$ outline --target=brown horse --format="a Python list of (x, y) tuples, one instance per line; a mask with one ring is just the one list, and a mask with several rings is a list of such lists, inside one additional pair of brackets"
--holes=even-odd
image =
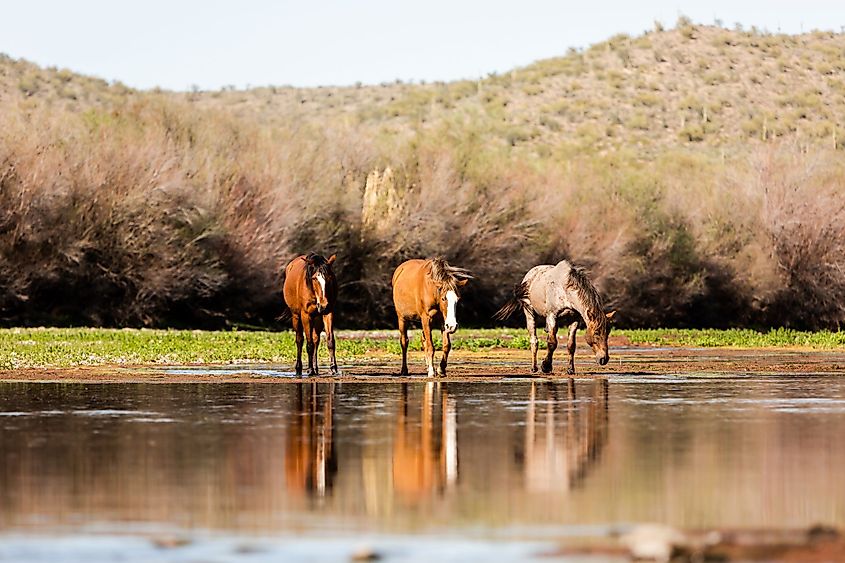
[(338, 374), (338, 368), (335, 355), (335, 342), (333, 330), (333, 315), (337, 297), (337, 283), (332, 267), (337, 255), (332, 255), (327, 261), (323, 256), (313, 253), (295, 258), (285, 268), (284, 299), (292, 315), (292, 322), (296, 335), (297, 357), (295, 368), (297, 376), (302, 374), (302, 358), (303, 332), (307, 340), (308, 364), (308, 375), (318, 375), (317, 359), (321, 332), (325, 327), (327, 346), (330, 356), (332, 374)]
[(545, 317), (545, 327), (548, 334), (546, 359), (542, 362), (542, 373), (552, 373), (552, 357), (557, 345), (558, 320), (562, 320), (569, 325), (568, 343), (569, 362), (566, 374), (575, 374), (574, 357), (576, 346), (576, 333), (581, 319), (586, 325), (585, 341), (592, 348), (597, 363), (602, 366), (608, 363), (608, 337), (611, 320), (616, 312), (604, 313), (600, 295), (582, 270), (563, 260), (557, 264), (536, 266), (527, 272), (520, 284), (516, 286), (513, 296), (493, 317), (502, 321), (521, 308), (525, 315), (532, 355), (532, 373), (537, 371), (538, 340), (536, 334), (536, 316)]
[(408, 322), (417, 319), (421, 321), (429, 377), (434, 377), (434, 349), (431, 332), (431, 323), (439, 319), (443, 320), (442, 338), (443, 344), (439, 373), (445, 376), (448, 356), (451, 347), (450, 336), (457, 330), (456, 306), (460, 296), (460, 290), (472, 277), (467, 270), (451, 266), (441, 258), (415, 259), (404, 262), (396, 269), (392, 279), (393, 299), (398, 321), (402, 351), (402, 362), (401, 375), (407, 375)]

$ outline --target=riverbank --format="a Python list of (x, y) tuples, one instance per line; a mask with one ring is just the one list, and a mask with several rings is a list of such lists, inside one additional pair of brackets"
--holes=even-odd
[[(318, 377), (295, 376), (292, 361), (244, 361), (233, 363), (156, 363), (80, 365), (57, 367), (27, 367), (0, 370), (0, 382), (124, 383), (252, 383), (351, 382), (384, 383), (418, 382), (427, 380), (424, 356), (418, 348), (409, 354), (409, 376), (399, 376), (399, 355), (383, 351), (373, 351), (366, 355), (345, 357), (340, 360), (341, 374), (334, 376), (329, 374), (326, 363), (321, 363)], [(605, 366), (597, 366), (587, 346), (579, 347), (576, 356), (576, 379), (606, 378), (643, 381), (655, 378), (729, 378), (740, 376), (786, 376), (801, 377), (845, 374), (845, 350), (817, 350), (790, 348), (747, 349), (733, 348), (706, 348), (611, 345), (611, 362)], [(484, 383), (525, 380), (554, 381), (569, 378), (565, 373), (566, 351), (562, 348), (556, 353), (553, 374), (531, 373), (529, 350), (499, 348), (459, 349), (451, 353), (447, 377), (435, 378), (441, 382), (467, 382)]]
[[(0, 330), (0, 370), (94, 366), (118, 366), (203, 364), (290, 363), (295, 357), (294, 337), (292, 331), (213, 331), (79, 328), (16, 328)], [(804, 332), (781, 329), (764, 332), (741, 330), (648, 329), (613, 331), (610, 341), (611, 347), (672, 347), (824, 350), (845, 350), (845, 332)], [(385, 355), (394, 357), (401, 352), (393, 330), (372, 331), (337, 331), (337, 355), (343, 361), (370, 359)], [(453, 351), (458, 352), (489, 352), (495, 350), (528, 350), (528, 339), (525, 329), (460, 329), (453, 339)], [(420, 332), (412, 331), (412, 348), (419, 348)], [(583, 331), (579, 331), (579, 339), (583, 345)], [(542, 346), (543, 332), (539, 331)]]

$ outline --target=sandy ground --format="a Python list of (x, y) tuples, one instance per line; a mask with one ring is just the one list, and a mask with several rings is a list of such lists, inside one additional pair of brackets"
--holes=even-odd
[[(760, 375), (820, 375), (845, 374), (845, 353), (796, 349), (666, 348), (627, 345), (624, 340), (612, 342), (609, 365), (601, 366), (596, 365), (588, 348), (579, 348), (576, 354), (576, 378), (672, 376), (725, 377)], [(330, 376), (326, 366), (322, 366), (318, 377), (294, 377), (292, 365), (264, 364), (166, 366), (154, 364), (133, 366), (117, 365), (65, 368), (35, 368), (0, 371), (0, 381), (115, 383), (187, 383), (198, 382), (221, 383), (250, 382), (278, 383), (313, 382), (410, 382), (427, 380), (424, 357), (420, 351), (413, 351), (409, 358), (410, 376), (398, 376), (400, 361), (397, 356), (382, 353), (354, 360), (340, 361), (342, 373), (338, 376)], [(450, 356), (447, 376), (435, 378), (444, 382), (495, 382), (519, 379), (529, 379), (541, 381), (565, 379), (566, 350), (559, 348), (555, 355), (554, 372), (550, 375), (530, 373), (530, 353), (524, 350), (496, 349), (475, 352), (454, 350)], [(545, 352), (541, 347), (540, 360)]]

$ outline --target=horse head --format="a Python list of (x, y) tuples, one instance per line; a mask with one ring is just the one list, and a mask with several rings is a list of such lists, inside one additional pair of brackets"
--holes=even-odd
[(457, 279), (452, 287), (447, 287), (441, 288), (440, 295), (440, 310), (444, 320), (444, 327), (447, 333), (451, 334), (456, 332), (458, 326), (456, 314), (456, 307), (457, 303), (460, 299), (460, 289), (467, 283), (468, 279)]
[(586, 319), (586, 325), (585, 340), (594, 352), (597, 364), (603, 366), (607, 364), (609, 360), (608, 347), (608, 339), (611, 321), (615, 315), (615, 310), (608, 313), (599, 315), (594, 318)]
[(306, 256), (306, 274), (308, 282), (316, 298), (317, 308), (318, 313), (322, 313), (330, 308), (333, 304), (332, 302), (336, 293), (336, 279), (332, 267), (337, 255), (333, 255), (327, 260), (320, 255), (315, 253), (311, 253)]

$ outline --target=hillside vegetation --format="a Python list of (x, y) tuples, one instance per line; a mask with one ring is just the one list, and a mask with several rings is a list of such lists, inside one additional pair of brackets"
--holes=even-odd
[(654, 31), (636, 38), (620, 35), (590, 48), (475, 81), (302, 89), (278, 87), (184, 93), (145, 91), (7, 58), (0, 59), (0, 320), (5, 324), (71, 324), (177, 326), (273, 325), (281, 310), (281, 270), (286, 261), (304, 250), (339, 253), (343, 326), (388, 326), (391, 322), (389, 283), (391, 270), (405, 258), (438, 254), (478, 274), (461, 305), (463, 319), (483, 325), (530, 265), (568, 258), (586, 267), (626, 326), (782, 326), (836, 329), (845, 318), (845, 131), (845, 35), (823, 32), (792, 36), (696, 25), (682, 18), (675, 29)]

